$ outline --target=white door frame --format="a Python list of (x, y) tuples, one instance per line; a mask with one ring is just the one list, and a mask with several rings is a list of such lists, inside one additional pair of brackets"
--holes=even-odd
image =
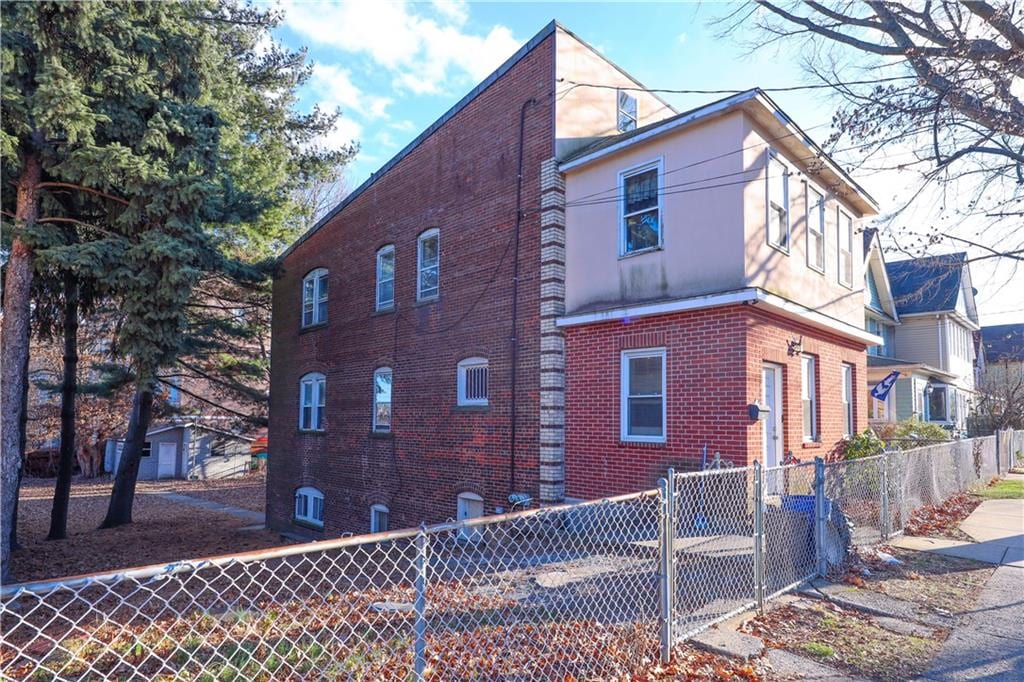
[[(783, 423), (782, 366), (774, 363), (763, 362), (761, 372), (761, 399), (772, 409), (762, 429), (762, 465), (766, 467), (777, 466), (783, 463), (785, 458), (784, 452)], [(774, 394), (769, 396), (766, 390), (765, 377), (767, 372), (771, 372), (774, 380)], [(769, 456), (769, 438), (775, 438), (775, 461), (771, 462)]]

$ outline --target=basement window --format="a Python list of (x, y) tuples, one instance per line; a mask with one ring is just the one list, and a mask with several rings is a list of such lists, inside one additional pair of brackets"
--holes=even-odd
[(304, 486), (296, 489), (295, 498), (294, 520), (319, 527), (323, 527), (324, 511), (324, 494), (316, 488), (309, 486)]
[(484, 406), (488, 405), (489, 362), (486, 358), (475, 357), (462, 360), (458, 364), (457, 388), (458, 392), (458, 406)]

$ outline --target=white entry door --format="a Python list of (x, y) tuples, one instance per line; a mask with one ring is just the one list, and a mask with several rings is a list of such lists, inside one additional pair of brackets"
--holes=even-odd
[(175, 477), (176, 473), (177, 448), (175, 443), (159, 442), (158, 457), (158, 468), (157, 477), (161, 479)]
[[(775, 467), (780, 465), (783, 460), (782, 419), (782, 400), (781, 396), (782, 382), (782, 369), (778, 364), (764, 363), (762, 371), (762, 403), (768, 407), (769, 411), (767, 418), (763, 423), (763, 466), (768, 467)], [(769, 474), (765, 478), (766, 494), (778, 494), (781, 482), (778, 475)]]

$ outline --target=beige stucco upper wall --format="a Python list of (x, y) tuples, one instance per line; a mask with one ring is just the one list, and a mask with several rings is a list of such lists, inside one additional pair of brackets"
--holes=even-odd
[[(556, 155), (560, 158), (597, 138), (617, 134), (617, 87), (641, 88), (639, 83), (625, 74), (584, 43), (559, 27), (556, 34), (555, 101)], [(639, 122), (640, 126), (674, 115), (674, 111), (652, 93), (632, 89), (629, 93), (637, 98)], [(598, 88), (582, 86), (573, 87), (573, 83), (583, 83), (611, 86)]]
[[(744, 167), (757, 170), (757, 181), (744, 186), (744, 218), (745, 286), (756, 286), (858, 327), (864, 325), (864, 272), (863, 239), (859, 214), (849, 202), (837, 196), (808, 170), (809, 150), (773, 139), (749, 114), (743, 115), (743, 135), (737, 146), (744, 148)], [(768, 149), (780, 155), (791, 172), (789, 179), (790, 209), (790, 246), (788, 254), (769, 244), (766, 231), (767, 213), (767, 187), (766, 170)], [(808, 185), (823, 194), (826, 199), (824, 253), (825, 268), (823, 273), (808, 266), (808, 252), (807, 189)], [(847, 287), (839, 282), (838, 217), (840, 209), (853, 219), (853, 287)]]
[[(738, 148), (744, 133), (743, 114), (736, 112), (676, 133), (669, 133), (568, 172), (566, 179), (566, 312), (612, 304), (676, 298), (742, 288), (744, 281), (744, 235), (741, 184), (726, 184), (743, 176), (742, 155), (727, 153)], [(624, 257), (619, 257), (619, 172), (659, 159), (662, 165), (661, 198), (663, 249)], [(698, 165), (690, 164), (715, 158)], [(720, 180), (707, 179), (726, 175)]]
[[(860, 328), (864, 323), (863, 237), (859, 232), (858, 214), (849, 203), (818, 184), (796, 153), (775, 147), (746, 110), (734, 111), (657, 136), (568, 171), (566, 178), (566, 313), (620, 304), (681, 298), (756, 286)], [(620, 173), (657, 159), (662, 163), (661, 192), (663, 249), (624, 257), (619, 256), (620, 204)], [(765, 157), (768, 147), (775, 148), (791, 166), (790, 188), (791, 246), (788, 254), (769, 245), (766, 236), (766, 190)], [(808, 268), (805, 181), (815, 186), (826, 196), (825, 273)], [(854, 219), (852, 289), (838, 282), (838, 211), (840, 207)]]

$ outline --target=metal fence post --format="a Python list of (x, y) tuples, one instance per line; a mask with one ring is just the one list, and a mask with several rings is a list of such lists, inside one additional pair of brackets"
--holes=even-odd
[(881, 478), (881, 512), (880, 527), (881, 539), (884, 541), (888, 539), (891, 532), (891, 523), (889, 485), (889, 458), (888, 453), (883, 452), (881, 461), (882, 465)]
[(827, 558), (825, 552), (825, 547), (827, 516), (825, 489), (825, 464), (823, 458), (815, 457), (815, 466), (814, 492), (815, 500), (814, 527), (814, 540), (816, 567), (817, 574), (821, 577), (825, 577), (827, 570)]
[(764, 554), (764, 496), (763, 492), (764, 484), (763, 468), (760, 462), (755, 461), (753, 465), (754, 479), (753, 483), (754, 503), (754, 531), (753, 535), (754, 547), (754, 580), (755, 600), (759, 611), (763, 612), (764, 608), (765, 577)]
[(674, 512), (675, 508), (674, 471), (670, 469), (667, 479), (660, 479), (658, 483), (662, 501), (659, 529), (660, 534), (659, 541), (660, 549), (659, 572), (660, 638), (660, 654), (662, 663), (668, 664), (671, 660), (671, 650), (673, 643), (674, 575)]
[(428, 579), (428, 537), (425, 531), (425, 527), (422, 527), (415, 540), (416, 555), (415, 564), (416, 571), (414, 608), (415, 616), (415, 633), (414, 656), (415, 679), (421, 682), (424, 678), (426, 663), (426, 595)]

